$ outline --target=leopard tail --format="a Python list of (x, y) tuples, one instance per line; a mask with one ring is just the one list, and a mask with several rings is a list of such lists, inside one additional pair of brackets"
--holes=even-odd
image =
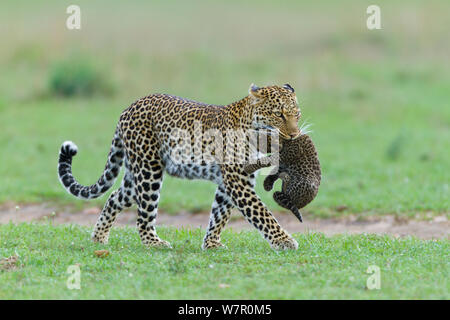
[(109, 189), (113, 186), (120, 172), (125, 156), (125, 148), (120, 133), (119, 128), (116, 129), (104, 171), (96, 183), (89, 186), (84, 186), (77, 182), (72, 173), (72, 159), (77, 153), (77, 147), (72, 141), (67, 141), (62, 144), (59, 154), (58, 169), (58, 177), (65, 190), (76, 197), (83, 199), (92, 199), (97, 198), (104, 194)]

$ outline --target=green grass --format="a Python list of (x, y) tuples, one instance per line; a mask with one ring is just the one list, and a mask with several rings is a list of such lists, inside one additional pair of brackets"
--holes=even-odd
[[(238, 233), (228, 230), (223, 234), (223, 241), (229, 249), (203, 252), (200, 247), (204, 231), (199, 229), (194, 230), (167, 228), (159, 228), (159, 235), (172, 243), (174, 249), (146, 249), (141, 245), (135, 228), (113, 228), (109, 245), (94, 244), (89, 239), (91, 229), (73, 225), (53, 226), (49, 224), (0, 225), (0, 258), (19, 255), (16, 269), (0, 271), (0, 299), (203, 299), (449, 299), (449, 240), (423, 241), (413, 238), (394, 239), (386, 236), (364, 235), (327, 237), (319, 233), (297, 234), (293, 236), (299, 241), (299, 251), (274, 252), (257, 232), (245, 231)], [(81, 290), (69, 290), (66, 286), (68, 276), (67, 267), (79, 263), (81, 272)], [(370, 290), (366, 289), (367, 270), (373, 264), (381, 269), (381, 290)], [(107, 249), (112, 253), (106, 258), (95, 257), (94, 250)]]
[[(83, 185), (95, 182), (103, 169), (115, 126), (121, 111), (138, 98), (153, 92), (165, 92), (209, 103), (224, 104), (243, 98), (251, 82), (258, 85), (290, 83), (296, 88), (304, 117), (313, 124), (312, 136), (317, 146), (323, 170), (323, 178), (318, 197), (306, 208), (312, 216), (333, 216), (352, 213), (361, 215), (396, 214), (408, 217), (449, 213), (450, 149), (450, 70), (448, 62), (449, 43), (444, 41), (448, 34), (448, 1), (382, 3), (382, 30), (370, 31), (365, 28), (365, 11), (370, 1), (347, 1), (343, 7), (332, 1), (316, 4), (291, 1), (278, 5), (265, 1), (228, 2), (220, 4), (203, 1), (173, 3), (137, 1), (125, 5), (121, 2), (82, 1), (82, 30), (68, 31), (64, 26), (66, 4), (56, 1), (42, 1), (39, 6), (23, 1), (4, 1), (0, 6), (1, 23), (14, 27), (16, 33), (0, 30), (5, 49), (0, 52), (0, 201), (72, 203), (84, 205), (65, 193), (56, 178), (56, 165), (59, 146), (65, 140), (75, 141), (80, 151), (73, 165), (74, 175)], [(90, 61), (96, 70), (85, 70), (85, 75), (98, 70), (114, 84), (114, 94), (66, 99), (53, 95), (54, 68), (80, 59)], [(160, 209), (167, 212), (209, 211), (215, 186), (207, 182), (184, 181), (168, 178), (164, 182)], [(271, 209), (279, 209), (262, 187), (259, 179), (257, 191)], [(335, 212), (337, 206), (347, 206), (346, 212)], [(91, 84), (91, 77), (84, 76), (84, 82)], [(102, 206), (104, 198), (93, 203)], [(219, 11), (223, 20), (217, 19)]]

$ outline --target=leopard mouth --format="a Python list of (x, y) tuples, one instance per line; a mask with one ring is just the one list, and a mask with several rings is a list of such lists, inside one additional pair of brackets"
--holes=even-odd
[(288, 140), (294, 140), (298, 138), (303, 134), (301, 130), (300, 130), (295, 134), (297, 135), (293, 136), (289, 134), (287, 134), (281, 131), (279, 131), (279, 134), (283, 139)]
[(267, 130), (271, 132), (271, 134), (276, 135), (278, 135), (285, 140), (292, 140), (296, 139), (302, 134), (301, 130), (299, 131), (297, 135), (293, 137), (290, 135), (283, 132), (279, 129), (275, 127), (269, 125), (258, 123), (254, 123), (254, 129), (258, 131), (259, 130)]
[(290, 140), (293, 138), (291, 136), (286, 134), (281, 131), (279, 131), (279, 134), (283, 139)]
[(290, 136), (290, 140), (294, 140), (300, 137), (303, 133), (300, 129), (296, 136), (292, 137), (293, 136)]

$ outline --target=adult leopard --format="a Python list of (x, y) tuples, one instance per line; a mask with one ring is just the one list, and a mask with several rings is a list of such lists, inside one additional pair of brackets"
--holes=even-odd
[[(181, 178), (210, 180), (218, 184), (211, 210), (209, 224), (202, 245), (203, 249), (221, 247), (220, 234), (230, 217), (232, 207), (237, 207), (249, 223), (255, 226), (274, 249), (297, 249), (299, 244), (279, 224), (254, 191), (255, 175), (246, 173), (243, 169), (245, 161), (194, 161), (174, 161), (171, 155), (174, 149), (179, 146), (174, 138), (176, 129), (182, 129), (193, 137), (197, 137), (207, 130), (214, 130), (224, 136), (228, 131), (243, 132), (250, 130), (265, 128), (280, 134), (284, 139), (297, 137), (300, 133), (297, 123), (301, 115), (295, 92), (291, 85), (260, 87), (251, 84), (248, 96), (236, 102), (223, 106), (205, 104), (165, 94), (153, 94), (138, 100), (122, 112), (115, 133), (104, 172), (95, 184), (88, 186), (81, 186), (73, 177), (71, 168), (72, 158), (77, 152), (77, 146), (69, 141), (64, 142), (59, 153), (58, 173), (60, 181), (67, 191), (78, 198), (91, 199), (101, 196), (114, 184), (122, 166), (126, 167), (121, 187), (110, 195), (102, 211), (92, 234), (92, 240), (107, 244), (111, 227), (121, 210), (136, 203), (138, 208), (137, 226), (142, 243), (147, 246), (170, 247), (169, 243), (159, 238), (156, 232), (155, 221), (164, 172)], [(237, 159), (247, 159), (249, 155), (246, 148), (238, 152)], [(203, 138), (201, 148), (206, 148), (211, 142)], [(189, 140), (194, 148), (196, 142)]]

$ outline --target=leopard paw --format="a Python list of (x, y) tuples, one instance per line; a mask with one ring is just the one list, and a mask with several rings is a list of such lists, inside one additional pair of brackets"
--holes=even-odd
[(91, 239), (92, 241), (96, 243), (105, 244), (107, 244), (109, 240), (109, 235), (105, 234), (101, 235), (93, 233), (92, 232)]
[(297, 250), (298, 248), (298, 243), (295, 239), (291, 237), (286, 237), (288, 238), (282, 238), (273, 240), (271, 243), (271, 245), (272, 249), (277, 250)]
[(226, 248), (227, 247), (220, 242), (221, 241), (213, 240), (207, 240), (203, 242), (202, 247), (203, 250), (212, 249)]
[(160, 239), (153, 239), (155, 240), (150, 240), (146, 245), (147, 247), (156, 248), (165, 248), (172, 249), (172, 248), (171, 244), (167, 241)]

